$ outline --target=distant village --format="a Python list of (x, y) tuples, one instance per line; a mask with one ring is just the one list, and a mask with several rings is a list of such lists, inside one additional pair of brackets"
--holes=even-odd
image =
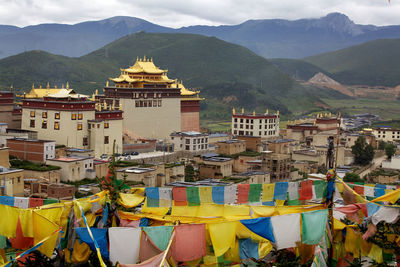
[[(136, 59), (135, 65), (121, 70), (120, 76), (109, 80), (101, 93), (97, 91), (91, 96), (81, 94), (67, 83), (60, 87), (49, 85), (33, 85), (30, 91), (16, 96), (12, 91), (0, 91), (0, 195), (65, 200), (100, 192), (95, 177), (106, 177), (110, 160), (115, 156), (118, 178), (123, 179), (132, 187), (153, 187), (203, 185), (227, 185), (236, 183), (257, 184), (296, 181), (309, 178), (322, 178), (326, 175), (329, 140), (333, 140), (337, 170), (342, 178), (347, 173), (355, 173), (370, 183), (397, 184), (400, 167), (400, 156), (385, 156), (385, 144), (397, 144), (400, 139), (400, 130), (387, 127), (371, 128), (367, 126), (380, 118), (372, 114), (362, 114), (346, 118), (330, 113), (318, 113), (310, 117), (288, 122), (285, 129), (280, 129), (280, 111), (271, 112), (267, 109), (262, 113), (232, 108), (231, 133), (209, 133), (200, 131), (200, 102), (204, 100), (198, 91), (185, 88), (182, 82), (168, 77), (166, 71), (157, 67), (151, 58)], [(366, 165), (356, 164), (352, 148), (360, 138), (376, 150), (374, 159)]]

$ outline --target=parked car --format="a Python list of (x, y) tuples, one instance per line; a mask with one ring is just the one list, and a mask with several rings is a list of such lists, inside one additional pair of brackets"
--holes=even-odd
[(108, 157), (108, 155), (106, 154), (102, 154), (100, 157), (100, 159), (107, 159)]
[(139, 153), (135, 151), (133, 152), (131, 152), (131, 154), (132, 156), (139, 155)]

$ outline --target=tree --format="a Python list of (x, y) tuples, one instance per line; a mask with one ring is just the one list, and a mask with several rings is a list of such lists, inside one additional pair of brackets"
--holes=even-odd
[(374, 156), (375, 152), (373, 146), (369, 144), (366, 143), (366, 141), (365, 137), (361, 136), (360, 136), (352, 147), (352, 152), (355, 158), (355, 162), (356, 164), (365, 165), (369, 164), (372, 160)]
[(194, 180), (194, 169), (192, 165), (190, 164), (185, 167), (185, 181), (188, 182), (193, 182)]
[(381, 140), (380, 140), (378, 144), (378, 149), (380, 150), (384, 150), (387, 144), (385, 141)]
[(344, 182), (361, 182), (363, 181), (358, 174), (354, 173), (349, 173), (351, 172), (347, 173), (346, 173), (343, 179)]
[(387, 144), (385, 147), (385, 152), (389, 160), (390, 158), (391, 160), (391, 157), (395, 154), (396, 148), (396, 146), (392, 144)]

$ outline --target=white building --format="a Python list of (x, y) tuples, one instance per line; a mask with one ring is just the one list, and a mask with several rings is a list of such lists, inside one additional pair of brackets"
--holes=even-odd
[(191, 131), (189, 132), (174, 132), (170, 135), (171, 143), (173, 143), (175, 152), (176, 151), (183, 151), (181, 150), (193, 152), (200, 151), (205, 151), (209, 149), (209, 142), (208, 137), (210, 136), (206, 133), (194, 132), (196, 131)]
[(400, 170), (400, 155), (396, 155), (392, 157), (391, 160), (386, 160), (382, 162), (382, 168), (389, 169), (393, 169)]
[(62, 157), (54, 159), (48, 159), (45, 164), (57, 166), (61, 167), (60, 171), (61, 173), (61, 181), (67, 182), (68, 181), (72, 182), (81, 180), (85, 178), (94, 178), (95, 174), (93, 162), (93, 157), (83, 156), (74, 156), (66, 157)]
[(400, 141), (400, 129), (396, 129), (388, 127), (378, 127), (380, 128), (376, 128), (372, 129), (372, 134), (375, 135), (375, 136), (377, 140), (381, 140), (387, 142)]
[(232, 118), (232, 134), (236, 136), (257, 136), (263, 138), (279, 137), (279, 113), (275, 114), (255, 114), (257, 113), (249, 114), (244, 113), (238, 114), (233, 109)]

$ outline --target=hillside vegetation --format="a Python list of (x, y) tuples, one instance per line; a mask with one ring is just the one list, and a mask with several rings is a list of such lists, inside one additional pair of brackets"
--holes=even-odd
[[(315, 103), (319, 101), (318, 96), (313, 88), (307, 88), (300, 85), (264, 58), (257, 55), (246, 48), (223, 41), (216, 38), (189, 34), (155, 34), (142, 32), (124, 37), (106, 46), (87, 55), (77, 58), (72, 58), (54, 55), (41, 51), (35, 51), (27, 52), (0, 60), (0, 85), (3, 89), (8, 87), (12, 84), (17, 92), (29, 91), (32, 83), (44, 85), (48, 82), (60, 86), (68, 81), (71, 87), (80, 92), (90, 94), (96, 89), (102, 89), (109, 77), (117, 77), (120, 73), (120, 68), (124, 68), (135, 63), (136, 58), (145, 56), (153, 58), (156, 65), (163, 69), (168, 69), (168, 76), (173, 79), (177, 78), (183, 81), (186, 87), (201, 90), (201, 96), (206, 97), (207, 101), (202, 103), (202, 117), (213, 119), (229, 119), (231, 107), (242, 107), (263, 112), (267, 108), (280, 111), (287, 114), (293, 111), (299, 112), (305, 109), (315, 108)], [(324, 97), (330, 94), (324, 91)]]
[(337, 81), (343, 84), (353, 85), (358, 84), (390, 86), (393, 87), (400, 84), (400, 70), (399, 66), (400, 58), (400, 39), (383, 39), (369, 42), (359, 45), (343, 49), (336, 51), (313, 56), (305, 58), (306, 61), (315, 65), (331, 73), (331, 77)]

